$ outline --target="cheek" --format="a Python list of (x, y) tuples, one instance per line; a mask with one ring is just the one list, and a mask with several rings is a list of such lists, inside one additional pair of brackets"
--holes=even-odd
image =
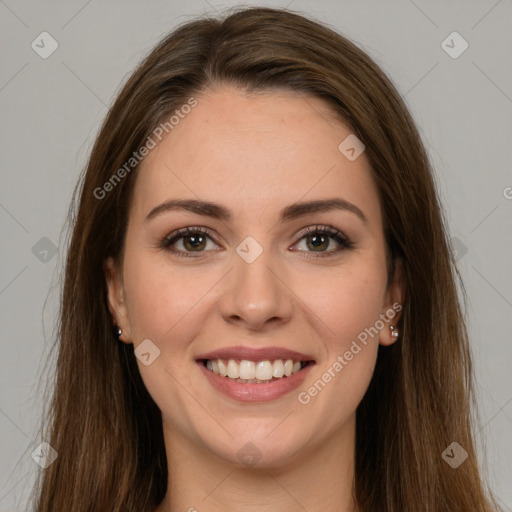
[(188, 268), (185, 274), (154, 257), (141, 255), (132, 257), (126, 256), (125, 263), (125, 286), (127, 293), (129, 307), (130, 321), (133, 337), (136, 343), (146, 338), (154, 339), (161, 347), (170, 348), (166, 340), (173, 339), (173, 350), (179, 348), (180, 337), (176, 334), (183, 331), (184, 325), (188, 330), (189, 334), (194, 332), (194, 320), (201, 309), (202, 300), (209, 294), (216, 281), (215, 276), (211, 276), (203, 270)]
[[(377, 356), (379, 335), (375, 333), (375, 327), (382, 310), (387, 277), (384, 258), (374, 255), (370, 259), (360, 258), (351, 265), (341, 266), (336, 270), (332, 269), (323, 276), (317, 274), (314, 287), (309, 286), (309, 293), (305, 288), (301, 290), (302, 296), (307, 297), (306, 305), (320, 321), (316, 324), (320, 327), (318, 332), (325, 352), (312, 387), (300, 390), (304, 392), (299, 401), (317, 415), (328, 417), (324, 426), (334, 429), (354, 412), (366, 392), (373, 373)], [(331, 414), (334, 406), (337, 413)]]
[(324, 356), (313, 380), (309, 383), (309, 387), (301, 388), (298, 400), (304, 406), (303, 413), (305, 418), (309, 415), (323, 418), (323, 426), (326, 432), (334, 432), (354, 414), (366, 391), (373, 375), (378, 351), (378, 335), (373, 331), (382, 311), (382, 299), (385, 281), (378, 271), (368, 268), (364, 271), (345, 271), (331, 274), (325, 282), (322, 293), (318, 292), (309, 298), (308, 304), (321, 319), (321, 323), (325, 326), (320, 335), (324, 351)]
[(358, 336), (364, 329), (374, 325), (382, 311), (386, 282), (385, 268), (376, 262), (371, 265), (349, 266), (332, 269), (322, 275), (317, 274), (314, 280), (302, 278), (298, 294), (302, 297), (306, 298), (305, 303), (318, 319), (323, 326), (322, 335), (331, 347), (340, 350)]
[(125, 287), (128, 299), (130, 323), (135, 347), (145, 339), (150, 339), (160, 350), (159, 356), (150, 365), (146, 366), (137, 361), (141, 376), (149, 393), (165, 415), (172, 418), (171, 423), (179, 425), (184, 429), (195, 421), (191, 416), (190, 396), (183, 392), (183, 386), (188, 386), (189, 354), (192, 340), (199, 335), (203, 326), (202, 320), (212, 296), (214, 286), (220, 276), (212, 276), (198, 267), (197, 272), (189, 268), (186, 273), (172, 269), (168, 263), (158, 261), (154, 256), (137, 253), (132, 256), (127, 253), (125, 257)]

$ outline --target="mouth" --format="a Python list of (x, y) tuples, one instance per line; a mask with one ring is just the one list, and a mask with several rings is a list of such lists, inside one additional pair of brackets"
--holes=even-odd
[(312, 356), (279, 347), (267, 347), (253, 348), (245, 346), (239, 346), (221, 349), (197, 356), (196, 362), (204, 376), (214, 389), (232, 399), (243, 402), (268, 402), (285, 396), (300, 386), (316, 363)]
[(300, 372), (305, 368), (316, 363), (312, 360), (304, 361), (291, 359), (261, 360), (257, 361), (245, 359), (226, 359), (219, 358), (215, 359), (202, 359), (198, 360), (207, 370), (221, 377), (223, 377), (240, 384), (267, 384), (284, 379), (286, 379)]

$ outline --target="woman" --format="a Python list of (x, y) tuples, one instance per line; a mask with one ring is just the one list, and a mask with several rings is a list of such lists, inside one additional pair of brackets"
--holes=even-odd
[(496, 511), (479, 474), (470, 423), (471, 367), (466, 331), (456, 291), (456, 272), (429, 162), (416, 127), (398, 92), (371, 58), (346, 39), (316, 22), (285, 10), (258, 8), (241, 10), (221, 20), (207, 18), (184, 24), (161, 42), (140, 65), (115, 100), (97, 138), (82, 182), (68, 255), (61, 308), (56, 386), (45, 438), (59, 456), (42, 474), (36, 497), (38, 511), (296, 511)]

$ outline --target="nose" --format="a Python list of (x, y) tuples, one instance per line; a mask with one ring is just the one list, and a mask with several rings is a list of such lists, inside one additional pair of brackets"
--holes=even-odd
[(270, 257), (266, 250), (253, 263), (248, 263), (236, 255), (233, 259), (234, 267), (225, 280), (220, 306), (220, 311), (223, 318), (228, 323), (251, 330), (256, 330), (260, 331), (288, 323), (292, 317), (293, 307), (293, 292), (287, 285), (284, 271), (271, 264)]

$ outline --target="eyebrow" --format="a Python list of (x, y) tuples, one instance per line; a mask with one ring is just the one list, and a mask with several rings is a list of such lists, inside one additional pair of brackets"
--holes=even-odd
[[(287, 206), (280, 211), (279, 218), (279, 222), (285, 222), (311, 214), (338, 210), (347, 211), (353, 213), (363, 221), (363, 223), (368, 224), (368, 219), (361, 210), (355, 205), (341, 198), (328, 199), (294, 203)], [(153, 208), (145, 218), (145, 222), (165, 212), (170, 211), (182, 210), (228, 222), (232, 220), (234, 216), (231, 210), (219, 204), (212, 202), (190, 199), (171, 199)]]

